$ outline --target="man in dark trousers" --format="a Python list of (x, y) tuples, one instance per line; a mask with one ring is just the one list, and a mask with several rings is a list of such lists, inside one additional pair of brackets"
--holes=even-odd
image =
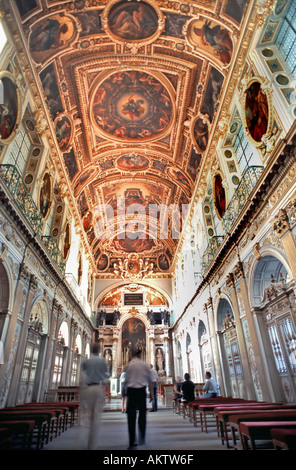
[(127, 401), (127, 417), (128, 421), (129, 443), (128, 449), (132, 449), (137, 445), (136, 438), (136, 426), (137, 410), (139, 413), (138, 421), (139, 433), (139, 438), (138, 445), (145, 445), (146, 423), (147, 410), (146, 407), (146, 390), (149, 386), (150, 398), (151, 402), (153, 395), (150, 366), (140, 358), (142, 350), (136, 349), (133, 353), (133, 358), (126, 368), (126, 379)]
[(194, 383), (190, 380), (190, 375), (189, 373), (185, 373), (184, 378), (185, 379), (181, 386), (182, 396), (182, 401), (190, 402), (194, 401), (195, 397), (195, 387)]

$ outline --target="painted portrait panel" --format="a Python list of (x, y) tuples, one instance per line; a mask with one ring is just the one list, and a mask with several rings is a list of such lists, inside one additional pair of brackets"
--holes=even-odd
[(71, 242), (70, 231), (70, 225), (68, 222), (66, 225), (64, 236), (64, 258), (67, 259), (70, 249)]
[(61, 151), (63, 151), (67, 150), (72, 140), (73, 130), (72, 124), (68, 116), (64, 115), (63, 115), (56, 117), (55, 124), (55, 129), (58, 145)]
[(43, 183), (41, 188), (40, 193), (39, 203), (40, 211), (44, 219), (47, 215), (50, 207), (51, 201), (51, 177), (49, 173), (45, 173), (44, 177), (43, 178)]
[(194, 180), (195, 180), (198, 168), (199, 168), (202, 156), (202, 155), (198, 153), (197, 154), (193, 148), (192, 151), (190, 155), (189, 163), (188, 164), (187, 171), (193, 179)]
[(212, 67), (209, 74), (204, 97), (201, 109), (201, 113), (204, 115), (208, 115), (210, 123), (212, 122), (217, 106), (219, 99), (224, 79), (223, 75), (220, 71), (213, 67)]
[(110, 10), (108, 16), (108, 23), (110, 30), (114, 36), (121, 39), (131, 41), (137, 41), (149, 38), (155, 34), (158, 28), (158, 16), (152, 6), (145, 2), (141, 1), (131, 1), (129, 2), (123, 1), (114, 5)]
[(60, 94), (59, 88), (56, 77), (55, 69), (53, 64), (48, 65), (40, 74), (40, 78), (44, 91), (46, 97), (46, 101), (53, 121), (55, 120), (56, 116), (63, 112), (63, 106)]
[(169, 262), (167, 258), (164, 254), (161, 254), (158, 259), (158, 263), (159, 267), (162, 271), (165, 271), (169, 269)]
[(254, 81), (248, 88), (246, 91), (245, 106), (245, 117), (247, 125), (248, 130), (252, 138), (257, 142), (261, 142), (263, 136), (267, 131), (268, 127), (269, 113), (267, 95), (261, 90), (261, 85), (258, 81)]
[(99, 259), (97, 264), (98, 270), (103, 271), (107, 269), (108, 265), (108, 257), (104, 254), (102, 254)]
[(146, 360), (146, 334), (145, 327), (142, 321), (138, 319), (134, 318), (130, 318), (123, 324), (122, 331), (122, 364), (127, 365), (132, 358), (132, 350), (138, 348), (142, 350), (141, 359)]
[(13, 133), (16, 127), (19, 116), (19, 105), (18, 92), (16, 87), (12, 79), (6, 72), (0, 73), (1, 87), (1, 98), (3, 98), (3, 102), (0, 102), (0, 143), (8, 143), (13, 137)]
[(200, 151), (205, 151), (207, 147), (209, 134), (209, 128), (207, 120), (202, 117), (200, 117), (194, 122), (193, 129), (193, 137), (195, 142), (197, 146)]
[(221, 24), (211, 19), (202, 18), (196, 19), (189, 23), (188, 30), (188, 39), (191, 44), (211, 55), (216, 59), (217, 59), (224, 65), (228, 65), (231, 61), (233, 50), (233, 43), (229, 31)]
[(214, 194), (215, 206), (218, 214), (220, 218), (222, 218), (225, 212), (226, 208), (226, 196), (224, 188), (222, 182), (222, 178), (220, 174), (217, 174), (214, 179)]
[(38, 23), (34, 27), (30, 35), (29, 44), (33, 59), (37, 62), (43, 62), (56, 53), (65, 48), (74, 40), (76, 33), (76, 29), (72, 19), (65, 15), (54, 15), (45, 19), (44, 19)]

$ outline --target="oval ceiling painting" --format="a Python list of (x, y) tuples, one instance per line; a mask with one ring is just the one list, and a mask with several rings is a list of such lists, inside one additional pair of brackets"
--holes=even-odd
[(246, 91), (245, 110), (245, 116), (247, 127), (252, 138), (257, 142), (261, 142), (263, 135), (267, 132), (268, 128), (269, 116), (269, 112), (267, 96), (262, 90), (261, 85), (258, 81), (254, 81), (248, 88)]
[(146, 141), (153, 140), (167, 134), (170, 129), (173, 117), (173, 106), (171, 97), (167, 88), (155, 77), (147, 73), (135, 70), (118, 72), (113, 74), (99, 83), (92, 96), (91, 105), (92, 119), (100, 133), (106, 137), (121, 141)]
[(130, 170), (134, 171), (143, 170), (147, 168), (149, 164), (149, 160), (145, 157), (140, 155), (124, 155), (120, 157), (119, 157), (117, 161), (117, 164), (120, 169), (125, 170)]
[(108, 25), (113, 35), (121, 39), (132, 41), (146, 39), (152, 36), (157, 32), (158, 26), (158, 17), (154, 9), (147, 2), (131, 1), (128, 2), (122, 1), (113, 6), (110, 10), (108, 16)]
[(14, 136), (14, 131), (17, 127), (18, 120), (20, 112), (19, 107), (19, 101), (18, 90), (13, 80), (8, 72), (1, 72), (0, 77), (0, 142), (2, 143), (9, 142)]

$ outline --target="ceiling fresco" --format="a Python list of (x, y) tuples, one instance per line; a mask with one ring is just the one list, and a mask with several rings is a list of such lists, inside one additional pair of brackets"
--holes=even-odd
[[(182, 230), (182, 209), (190, 203), (208, 147), (215, 118), (233, 59), (248, 0), (154, 1), (94, 1), (16, 0), (24, 33), (56, 137), (62, 178), (67, 179), (98, 276), (125, 276), (139, 280), (154, 274), (169, 275), (178, 244), (178, 237), (173, 236), (174, 224)], [(161, 226), (161, 217), (156, 209), (160, 205), (177, 208), (176, 213), (167, 213), (167, 236), (154, 236)], [(149, 225), (146, 217), (149, 209)]]

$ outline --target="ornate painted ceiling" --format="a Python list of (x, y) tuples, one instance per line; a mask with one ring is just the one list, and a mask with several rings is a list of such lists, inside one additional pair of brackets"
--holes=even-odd
[(25, 38), (54, 128), (60, 155), (61, 174), (66, 177), (83, 224), (83, 228), (98, 274), (134, 279), (156, 273), (169, 274), (179, 240), (174, 234), (174, 227), (179, 228), (178, 211), (169, 212), (167, 236), (154, 236), (161, 220), (156, 208), (161, 206), (185, 209), (190, 202), (206, 155), (222, 93), (233, 61), (247, 7), (248, 0), (155, 1), (81, 0), (74, 1), (38, 0), (16, 0)]

